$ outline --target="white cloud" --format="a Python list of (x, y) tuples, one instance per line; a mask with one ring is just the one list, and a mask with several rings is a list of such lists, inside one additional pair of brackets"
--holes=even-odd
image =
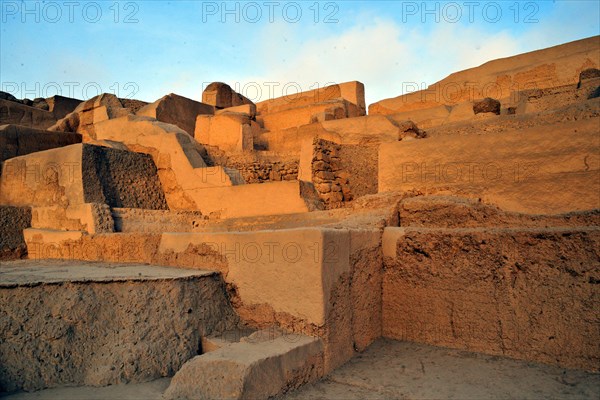
[[(513, 30), (507, 25), (476, 24), (456, 24), (446, 23), (409, 25), (393, 19), (369, 14), (354, 15), (352, 25), (324, 24), (302, 25), (282, 22), (245, 28), (243, 32), (221, 38), (209, 48), (199, 47), (193, 49), (199, 60), (185, 57), (180, 65), (171, 64), (156, 76), (158, 82), (151, 92), (159, 97), (171, 91), (199, 100), (204, 82), (216, 80), (227, 82), (237, 90), (256, 101), (324, 86), (329, 83), (359, 80), (365, 84), (367, 104), (402, 94), (404, 81), (429, 85), (457, 71), (478, 66), (488, 61), (550, 46), (581, 38), (584, 29), (575, 24), (564, 27), (565, 18), (574, 17), (578, 10), (565, 3), (558, 3), (551, 13), (540, 17), (539, 23)], [(585, 15), (584, 25), (594, 24), (594, 16)], [(212, 49), (219, 49), (218, 57)]]
[(310, 39), (304, 39), (309, 34), (291, 26), (269, 26), (264, 36), (274, 38), (263, 47), (258, 47), (256, 55), (262, 74), (248, 79), (259, 82), (280, 82), (282, 86), (290, 82), (297, 82), (303, 90), (310, 90), (317, 84), (321, 86), (327, 83), (359, 80), (365, 84), (367, 104), (389, 97), (394, 97), (401, 94), (404, 82), (416, 82), (430, 84), (458, 70), (476, 66), (492, 59), (513, 55), (519, 50), (516, 40), (507, 32), (489, 33), (473, 28), (466, 28), (450, 24), (440, 24), (426, 32), (407, 29), (391, 20), (373, 19), (370, 23), (363, 23), (339, 33), (333, 33), (318, 28), (310, 34)]

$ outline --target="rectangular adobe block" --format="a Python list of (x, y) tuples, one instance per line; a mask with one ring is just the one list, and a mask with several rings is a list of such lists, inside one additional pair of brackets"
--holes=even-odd
[(246, 305), (269, 305), (274, 311), (286, 313), (292, 316), (320, 326), (324, 324), (329, 311), (333, 306), (330, 301), (331, 292), (340, 275), (349, 271), (349, 233), (345, 230), (315, 228), (233, 233), (163, 233), (159, 249), (163, 253), (171, 250), (177, 253), (184, 253), (189, 245), (205, 245), (226, 258), (229, 270), (225, 276), (226, 281), (235, 286), (241, 301)]
[(193, 137), (195, 131), (196, 119), (198, 115), (214, 115), (214, 107), (208, 104), (198, 102), (188, 98), (171, 93), (142, 108), (137, 111), (136, 115), (148, 116), (156, 119), (160, 121), (175, 125), (182, 129)]
[(366, 115), (366, 110), (364, 94), (364, 86), (361, 82), (355, 81), (330, 85), (325, 87), (298, 93), (291, 94), (257, 103), (257, 112), (260, 114), (267, 114), (289, 110), (312, 105), (333, 100), (344, 100), (356, 106), (356, 110), (352, 116), (359, 116)]

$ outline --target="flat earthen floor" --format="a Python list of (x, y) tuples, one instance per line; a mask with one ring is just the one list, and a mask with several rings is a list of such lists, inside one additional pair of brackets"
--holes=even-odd
[(170, 279), (176, 279), (211, 275), (216, 272), (211, 271), (155, 266), (143, 264), (136, 264), (55, 260), (20, 260), (16, 261), (6, 261), (0, 262), (0, 287), (29, 286), (45, 283), (76, 282), (93, 282), (136, 281)]
[(309, 399), (447, 399), (473, 400), (492, 399), (597, 399), (600, 395), (600, 375), (576, 370), (568, 370), (541, 364), (518, 361), (506, 358), (392, 340), (381, 339), (320, 382), (306, 386), (286, 396), (284, 400)]
[[(310, 399), (317, 400), (342, 399), (346, 400), (361, 399), (541, 399), (597, 399), (600, 395), (600, 374), (596, 374), (491, 356), (418, 344), (381, 339), (323, 380), (287, 394), (282, 400)], [(127, 385), (118, 385), (100, 388), (86, 387), (59, 388), (30, 393), (21, 393), (8, 396), (6, 400), (61, 399), (95, 400), (106, 399), (160, 399), (164, 390), (168, 387), (169, 378), (146, 383)]]

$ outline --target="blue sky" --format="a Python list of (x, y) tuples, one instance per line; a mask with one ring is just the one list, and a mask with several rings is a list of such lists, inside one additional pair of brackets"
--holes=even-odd
[(0, 90), (8, 91), (18, 97), (45, 97), (60, 93), (83, 99), (104, 92), (151, 101), (172, 92), (199, 100), (204, 86), (213, 81), (224, 81), (255, 101), (319, 87), (329, 83), (359, 80), (365, 84), (368, 103), (401, 94), (405, 84), (412, 82), (427, 86), (455, 71), (479, 65), (489, 60), (559, 44), (600, 34), (600, 6), (598, 1), (440, 1), (262, 1), (238, 2), (206, 1), (40, 1), (0, 0)]

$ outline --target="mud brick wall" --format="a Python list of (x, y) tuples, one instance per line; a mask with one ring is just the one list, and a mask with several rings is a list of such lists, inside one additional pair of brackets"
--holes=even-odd
[(27, 207), (17, 207), (0, 205), (0, 260), (6, 260), (24, 258), (27, 253), (27, 248), (24, 240), (23, 229), (31, 227), (31, 208)]
[(354, 198), (358, 198), (365, 195), (378, 193), (378, 145), (353, 145), (345, 144), (340, 146), (339, 155), (344, 169), (350, 176), (349, 184), (351, 193)]
[(149, 210), (145, 209), (125, 208), (112, 208), (112, 215), (115, 225), (115, 231), (120, 232), (141, 232), (146, 233), (179, 232), (188, 232), (192, 231), (197, 227), (203, 224), (208, 217), (202, 215), (201, 211)]
[(81, 143), (82, 139), (81, 135), (76, 133), (53, 132), (16, 125), (5, 125), (0, 128), (0, 163), (11, 158), (37, 152), (78, 143)]
[(596, 228), (507, 228), (437, 229), (408, 227), (390, 244), (394, 255), (386, 254), (383, 284), (383, 336), (391, 338), (552, 364), (567, 368), (578, 368), (598, 371), (600, 364), (600, 251), (600, 230)]
[(340, 157), (341, 146), (333, 142), (322, 139), (315, 139), (313, 143), (312, 178), (316, 191), (325, 204), (326, 208), (338, 208), (343, 206), (343, 202), (353, 200), (353, 195), (351, 191), (349, 182), (350, 174), (342, 168), (342, 161)]
[(67, 385), (82, 385), (101, 386), (131, 382), (141, 382), (173, 375), (184, 362), (200, 353), (200, 337), (234, 328), (237, 319), (226, 297), (225, 285), (217, 274), (180, 279), (138, 280), (127, 281), (47, 283), (34, 286), (0, 286), (0, 393), (23, 389), (28, 391)]
[(243, 177), (246, 183), (258, 183), (274, 181), (282, 181), (297, 180), (298, 176), (298, 161), (281, 162), (257, 161), (249, 163), (233, 162), (227, 163), (227, 167), (238, 169)]
[(158, 178), (157, 169), (150, 155), (96, 146), (84, 146), (82, 165), (82, 173), (86, 183), (84, 187), (85, 202), (90, 203), (105, 203), (112, 207), (135, 208), (158, 210), (166, 210), (168, 207), (162, 187)]
[(31, 128), (46, 129), (55, 124), (57, 120), (55, 116), (52, 112), (29, 106), (12, 101), (0, 99), (0, 125), (9, 124), (13, 124)]
[(124, 98), (119, 98), (119, 100), (123, 106), (124, 108), (128, 109), (131, 113), (135, 114), (140, 109), (144, 107), (150, 103), (134, 99)]

